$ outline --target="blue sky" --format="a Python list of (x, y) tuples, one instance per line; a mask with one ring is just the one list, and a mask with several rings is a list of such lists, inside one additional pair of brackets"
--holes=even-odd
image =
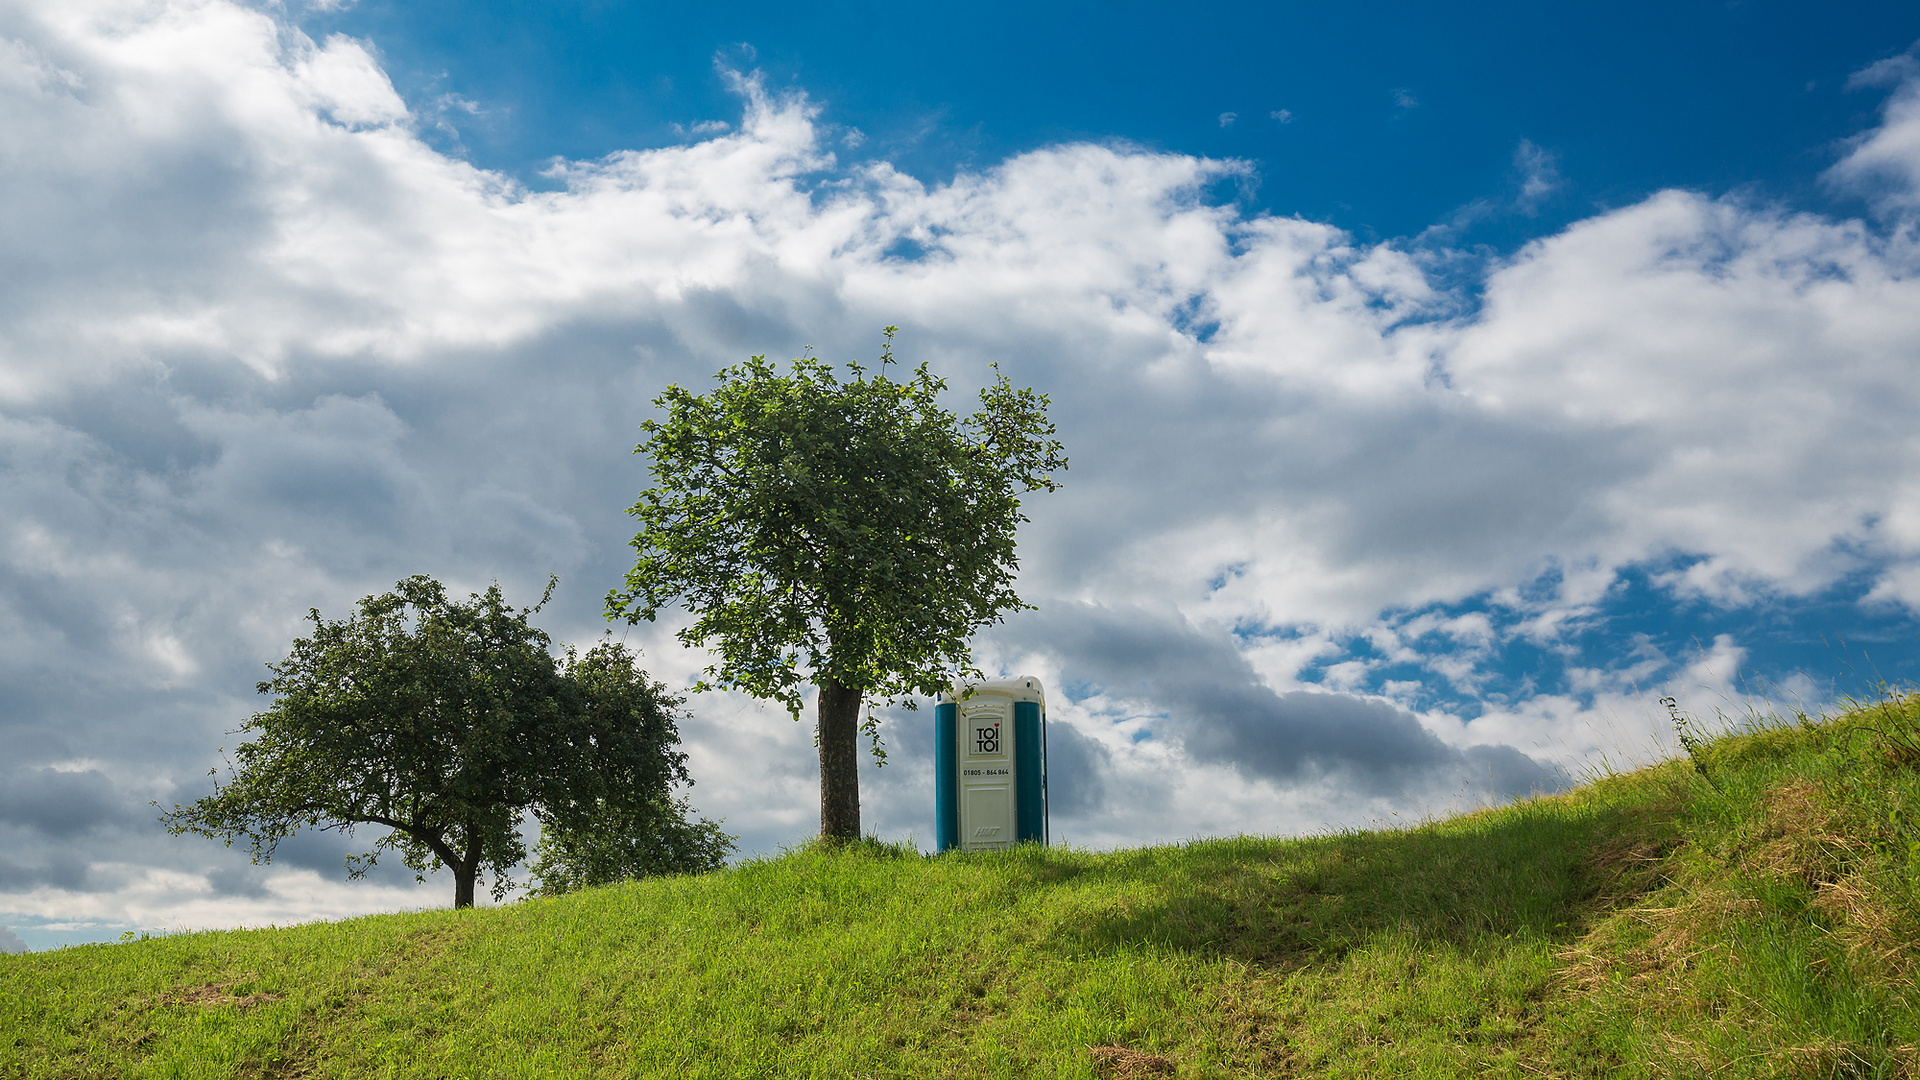
[(1876, 100), (1844, 88), (1851, 73), (1920, 39), (1920, 11), (1893, 3), (1357, 4), (983, 4), (957, 8), (859, 3), (721, 5), (361, 3), (300, 20), (316, 36), (338, 31), (375, 42), (398, 89), (417, 107), (443, 107), (470, 159), (534, 182), (550, 157), (583, 158), (679, 141), (700, 122), (735, 119), (738, 105), (714, 63), (765, 71), (770, 88), (799, 87), (825, 107), (825, 121), (866, 136), (858, 147), (835, 146), (842, 159), (884, 158), (929, 181), (1058, 142), (1128, 140), (1152, 149), (1256, 161), (1260, 175), (1251, 204), (1382, 238), (1413, 236), (1524, 181), (1514, 153), (1524, 139), (1552, 157), (1564, 185), (1523, 221), (1482, 222), (1473, 240), (1507, 247), (1598, 208), (1635, 201), (1660, 188), (1755, 189), (1768, 197), (1826, 202), (1817, 175), (1837, 157), (1835, 142), (1873, 125)]
[[(303, 834), (264, 867), (208, 841), (164, 836), (149, 805), (196, 798), (310, 606), (330, 616), (416, 572), (527, 603), (559, 574), (544, 626), (563, 642), (601, 634), (601, 598), (623, 573), (642, 464), (629, 454), (655, 394), (757, 353), (872, 360), (890, 323), (903, 360), (930, 362), (964, 402), (992, 363), (1048, 395), (1073, 464), (1063, 491), (1028, 502), (1020, 590), (1040, 606), (978, 636), (982, 665), (1049, 685), (1057, 836), (1092, 847), (1403, 820), (1559, 785), (1602, 762), (1642, 761), (1669, 750), (1664, 693), (1699, 717), (1831, 705), (1920, 671), (1920, 11), (1872, 4), (1253, 8), (1119, 4), (967, 8), (733, 6), (717, 13), (615, 5), (251, 4), (225, 0), (84, 0), (0, 4), (0, 704), (0, 948), (445, 904), (447, 888), (389, 867), (347, 883), (338, 837)], [(697, 804), (762, 853), (805, 839), (818, 819), (811, 737), (776, 706), (701, 694), (682, 722)], [(891, 713), (889, 766), (863, 774), (865, 822), (885, 837), (931, 837), (931, 757), (924, 714)], [(707, 661), (674, 643), (672, 619), (620, 631), (658, 678), (684, 687)]]

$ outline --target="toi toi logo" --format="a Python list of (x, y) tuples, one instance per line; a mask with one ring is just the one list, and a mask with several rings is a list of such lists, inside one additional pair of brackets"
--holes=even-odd
[(979, 727), (975, 728), (976, 736), (976, 744), (975, 755), (998, 754), (1000, 739), (1000, 725), (996, 723), (990, 727)]

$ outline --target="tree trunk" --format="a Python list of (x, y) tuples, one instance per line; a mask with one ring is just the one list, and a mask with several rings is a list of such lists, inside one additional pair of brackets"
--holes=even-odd
[(450, 865), (455, 874), (455, 909), (472, 908), (475, 902), (475, 888), (478, 871), (480, 866), (482, 845), (476, 829), (469, 828), (464, 859)]
[[(422, 828), (407, 828), (408, 835), (431, 849), (441, 864), (453, 873), (455, 878), (455, 909), (469, 908), (474, 905), (475, 884), (479, 867), (480, 846), (476, 838), (469, 836), (466, 845), (466, 859), (457, 858), (443, 830), (430, 831)], [(405, 827), (394, 822), (396, 828)]]
[(860, 838), (860, 818), (858, 769), (859, 763), (858, 736), (862, 692), (846, 688), (828, 677), (818, 679), (817, 732), (821, 779), (821, 837), (834, 841), (854, 841)]

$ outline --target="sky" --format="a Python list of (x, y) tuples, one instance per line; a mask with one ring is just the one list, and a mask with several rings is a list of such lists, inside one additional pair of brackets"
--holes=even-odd
[[(167, 836), (156, 809), (205, 795), (311, 607), (331, 618), (415, 572), (531, 605), (552, 573), (561, 584), (536, 621), (564, 643), (606, 633), (601, 599), (624, 575), (646, 461), (631, 454), (655, 396), (755, 354), (873, 362), (889, 324), (904, 362), (928, 362), (964, 408), (992, 364), (1048, 396), (1072, 465), (1061, 491), (1026, 500), (1019, 589), (1035, 605), (976, 637), (980, 666), (1047, 685), (1054, 838), (1094, 850), (1225, 834), (1291, 835), (1396, 824), (1547, 790), (1672, 752), (1665, 694), (1707, 727), (1770, 711), (1822, 710), (1920, 679), (1920, 9), (1888, 4), (1475, 5), (1019, 4), (907, 11), (891, 6), (347, 3), (77, 0), (0, 4), (0, 876), (0, 950), (448, 905), (450, 883), (386, 864), (349, 882), (349, 839), (303, 832), (263, 866), (206, 838)], [(818, 825), (812, 733), (776, 705), (702, 693), (680, 721), (697, 807), (738, 835), (743, 858), (803, 843)], [(861, 775), (868, 830), (931, 846), (930, 714), (886, 712), (887, 764)], [(680, 613), (615, 631), (659, 680), (686, 688), (708, 661), (674, 642)]]

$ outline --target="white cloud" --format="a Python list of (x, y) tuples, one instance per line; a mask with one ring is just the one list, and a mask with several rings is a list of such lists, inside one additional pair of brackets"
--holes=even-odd
[(1466, 724), (1455, 724), (1443, 717), (1428, 718), (1436, 733), (1457, 745), (1508, 745), (1557, 763), (1576, 776), (1607, 768), (1624, 771), (1675, 755), (1680, 746), (1667, 714), (1657, 700), (1671, 693), (1699, 733), (1718, 734), (1755, 717), (1805, 707), (1816, 713), (1834, 703), (1814, 695), (1805, 683), (1766, 688), (1742, 686), (1739, 677), (1747, 652), (1723, 634), (1692, 656), (1678, 673), (1662, 683), (1642, 683), (1633, 665), (1610, 671), (1590, 671), (1579, 686), (1582, 694), (1540, 694), (1507, 708), (1493, 708)]
[(1909, 212), (1920, 206), (1920, 44), (1903, 54), (1881, 61), (1855, 74), (1848, 82), (1848, 89), (1892, 87), (1892, 98), (1886, 103), (1881, 124), (1864, 134), (1828, 175), (1834, 186), (1865, 194), (1885, 213)]
[(1230, 127), (1237, 119), (1237, 113), (1228, 111), (1220, 113), (1218, 118), (1219, 126), (1222, 128)]
[(1518, 205), (1523, 212), (1531, 213), (1536, 211), (1540, 203), (1560, 186), (1557, 157), (1528, 140), (1523, 139), (1515, 150), (1514, 165), (1520, 175)]
[[(626, 506), (645, 477), (629, 452), (653, 394), (756, 352), (871, 358), (880, 325), (902, 324), (901, 355), (952, 376), (958, 403), (993, 361), (1049, 394), (1074, 463), (1062, 493), (1029, 501), (1022, 589), (1062, 619), (1049, 639), (1017, 620), (983, 642), (983, 656), (1048, 678), (1090, 794), (1063, 822), (1067, 836), (1094, 844), (1412, 815), (1521, 775), (1501, 746), (1571, 768), (1651, 739), (1640, 680), (1679, 661), (1623, 641), (1621, 665), (1575, 673), (1575, 690), (1495, 704), (1470, 723), (1421, 707), (1404, 675), (1386, 698), (1328, 694), (1404, 662), (1431, 684), (1472, 693), (1502, 632), (1554, 646), (1628, 566), (1690, 556), (1661, 586), (1721, 603), (1816, 592), (1847, 574), (1872, 573), (1879, 601), (1920, 609), (1919, 296), (1910, 214), (1920, 179), (1920, 93), (1909, 78), (1830, 177), (1870, 194), (1884, 221), (1837, 220), (1736, 199), (1670, 191), (1578, 223), (1499, 262), (1469, 298), (1429, 274), (1430, 252), (1207, 202), (1212, 182), (1248, 174), (1245, 165), (1098, 145), (1053, 146), (932, 186), (882, 163), (843, 166), (813, 105), (740, 75), (741, 121), (692, 143), (553, 165), (564, 190), (540, 193), (432, 150), (364, 43), (309, 40), (262, 12), (214, 0), (28, 9), (0, 50), (0, 281), (0, 670), (7, 739), (27, 768), (83, 760), (65, 824), (87, 857), (52, 847), (49, 818), (22, 819), (0, 870), (0, 910), (171, 925), (302, 918), (416, 901), (404, 883), (328, 884), (334, 850), (300, 854), (288, 876), (216, 882), (217, 846), (157, 839), (133, 798), (189, 798), (310, 605), (331, 615), (409, 572), (434, 572), (463, 590), (499, 577), (517, 600), (561, 572), (551, 626), (564, 641), (597, 635), (600, 597), (625, 567)], [(685, 725), (699, 803), (764, 850), (807, 832), (814, 798), (808, 729), (752, 702), (712, 696)], [(1222, 671), (1214, 717), (1256, 701), (1323, 754), (1324, 774), (1248, 773), (1194, 733), (1198, 693), (1134, 688), (1101, 613), (1129, 612), (1135, 640), (1194, 650)], [(896, 718), (898, 766), (868, 774), (872, 820), (908, 832), (926, 805), (912, 718)], [(1312, 727), (1342, 718), (1395, 733), (1411, 764), (1396, 772)], [(660, 626), (629, 630), (655, 672), (678, 686), (701, 666)], [(1390, 615), (1486, 594), (1522, 621), (1508, 632), (1477, 614)], [(1522, 200), (1552, 191), (1552, 157), (1521, 145)], [(1339, 658), (1342, 634), (1373, 643), (1381, 659)], [(1553, 567), (1552, 595), (1520, 601), (1517, 590)], [(1235, 748), (1272, 751), (1271, 730), (1247, 728)]]
[(118, 873), (119, 887), (111, 891), (44, 889), (4, 897), (10, 910), (35, 921), (37, 929), (54, 930), (95, 926), (115, 928), (130, 926), (156, 932), (281, 925), (390, 911), (450, 906), (450, 887), (440, 881), (418, 886), (396, 886), (361, 882), (349, 884), (326, 879), (311, 870), (271, 873), (250, 895), (224, 895), (206, 876), (137, 865), (103, 868)]
[[(722, 134), (732, 129), (732, 125), (725, 121), (715, 119), (700, 121), (686, 127), (676, 123), (671, 126), (677, 134), (684, 136), (703, 137)], [(858, 139), (853, 139), (847, 145), (858, 146)]]
[[(315, 110), (337, 123), (350, 126), (381, 126), (406, 120), (409, 111), (376, 61), (358, 41), (335, 34), (320, 49), (301, 48), (302, 56), (293, 63), (293, 74)], [(477, 106), (451, 95), (443, 99), (477, 112)]]
[[(1850, 91), (1868, 88), (1893, 88), (1920, 75), (1920, 42), (1900, 54), (1882, 59), (1850, 75), (1844, 86)], [(1808, 89), (1812, 89), (1813, 83), (1808, 83)]]

